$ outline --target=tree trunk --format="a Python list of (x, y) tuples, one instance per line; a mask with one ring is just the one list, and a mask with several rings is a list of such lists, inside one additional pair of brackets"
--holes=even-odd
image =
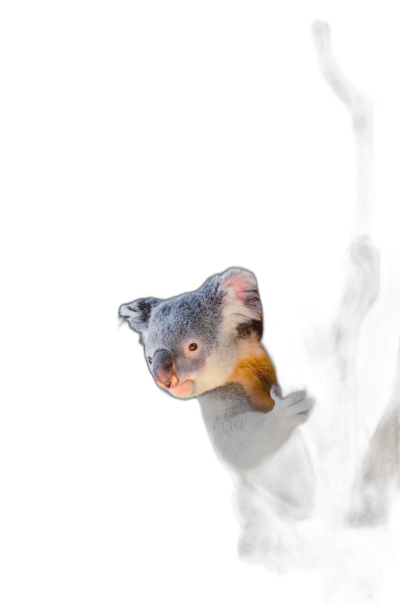
[[(340, 333), (331, 380), (330, 392), (319, 391), (315, 413), (312, 420), (300, 427), (309, 450), (319, 502), (322, 511), (319, 522), (315, 527), (312, 523), (271, 529), (248, 527), (242, 530), (239, 542), (239, 555), (244, 563), (319, 571), (323, 573), (323, 593), (320, 600), (328, 604), (373, 604), (377, 602), (379, 582), (382, 575), (382, 567), (399, 561), (399, 542), (388, 530), (390, 515), (400, 480), (400, 349), (392, 398), (371, 442), (356, 481), (355, 456), (356, 437), (355, 416), (355, 366), (365, 273), (360, 266), (350, 262), (347, 273)], [(356, 152), (357, 176), (357, 196), (353, 220), (351, 241), (368, 233), (371, 225), (375, 185), (373, 147), (373, 110), (344, 77), (335, 63), (330, 43), (329, 24), (317, 22), (312, 27), (320, 67), (329, 84), (350, 111)], [(312, 378), (312, 365), (305, 347), (290, 351), (306, 380)], [(304, 389), (304, 384), (292, 385), (297, 389)]]

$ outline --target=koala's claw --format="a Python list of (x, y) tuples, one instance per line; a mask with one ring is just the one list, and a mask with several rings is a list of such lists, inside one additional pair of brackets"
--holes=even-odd
[(308, 418), (315, 401), (311, 398), (306, 398), (306, 393), (303, 391), (297, 391), (284, 398), (279, 395), (280, 389), (278, 390), (279, 387), (273, 387), (270, 393), (275, 403), (274, 411), (280, 418), (285, 425), (290, 429), (305, 422)]

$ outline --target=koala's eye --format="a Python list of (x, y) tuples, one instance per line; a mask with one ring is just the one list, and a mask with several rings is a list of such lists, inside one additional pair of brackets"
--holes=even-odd
[(148, 360), (149, 364), (152, 364), (153, 361), (151, 356), (148, 356)]
[(189, 348), (190, 351), (193, 351), (197, 349), (198, 347), (196, 343), (191, 343), (188, 348)]

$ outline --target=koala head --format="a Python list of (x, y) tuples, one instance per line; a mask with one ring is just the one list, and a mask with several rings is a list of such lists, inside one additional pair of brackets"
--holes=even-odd
[(154, 298), (143, 298), (120, 306), (119, 315), (127, 320), (133, 330), (140, 333), (140, 340), (143, 345), (148, 366), (157, 384), (174, 396), (180, 398), (192, 398), (214, 389), (226, 383), (236, 364), (238, 341), (248, 338), (260, 339), (262, 334), (262, 309), (256, 279), (253, 273), (244, 269), (231, 268), (220, 274), (212, 276), (197, 290), (165, 300)]

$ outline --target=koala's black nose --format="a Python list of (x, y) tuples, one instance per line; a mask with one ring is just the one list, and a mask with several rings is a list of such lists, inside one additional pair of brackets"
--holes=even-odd
[(172, 353), (165, 350), (158, 350), (153, 357), (153, 374), (157, 384), (164, 388), (170, 388), (176, 386), (179, 382), (174, 369), (174, 362)]

